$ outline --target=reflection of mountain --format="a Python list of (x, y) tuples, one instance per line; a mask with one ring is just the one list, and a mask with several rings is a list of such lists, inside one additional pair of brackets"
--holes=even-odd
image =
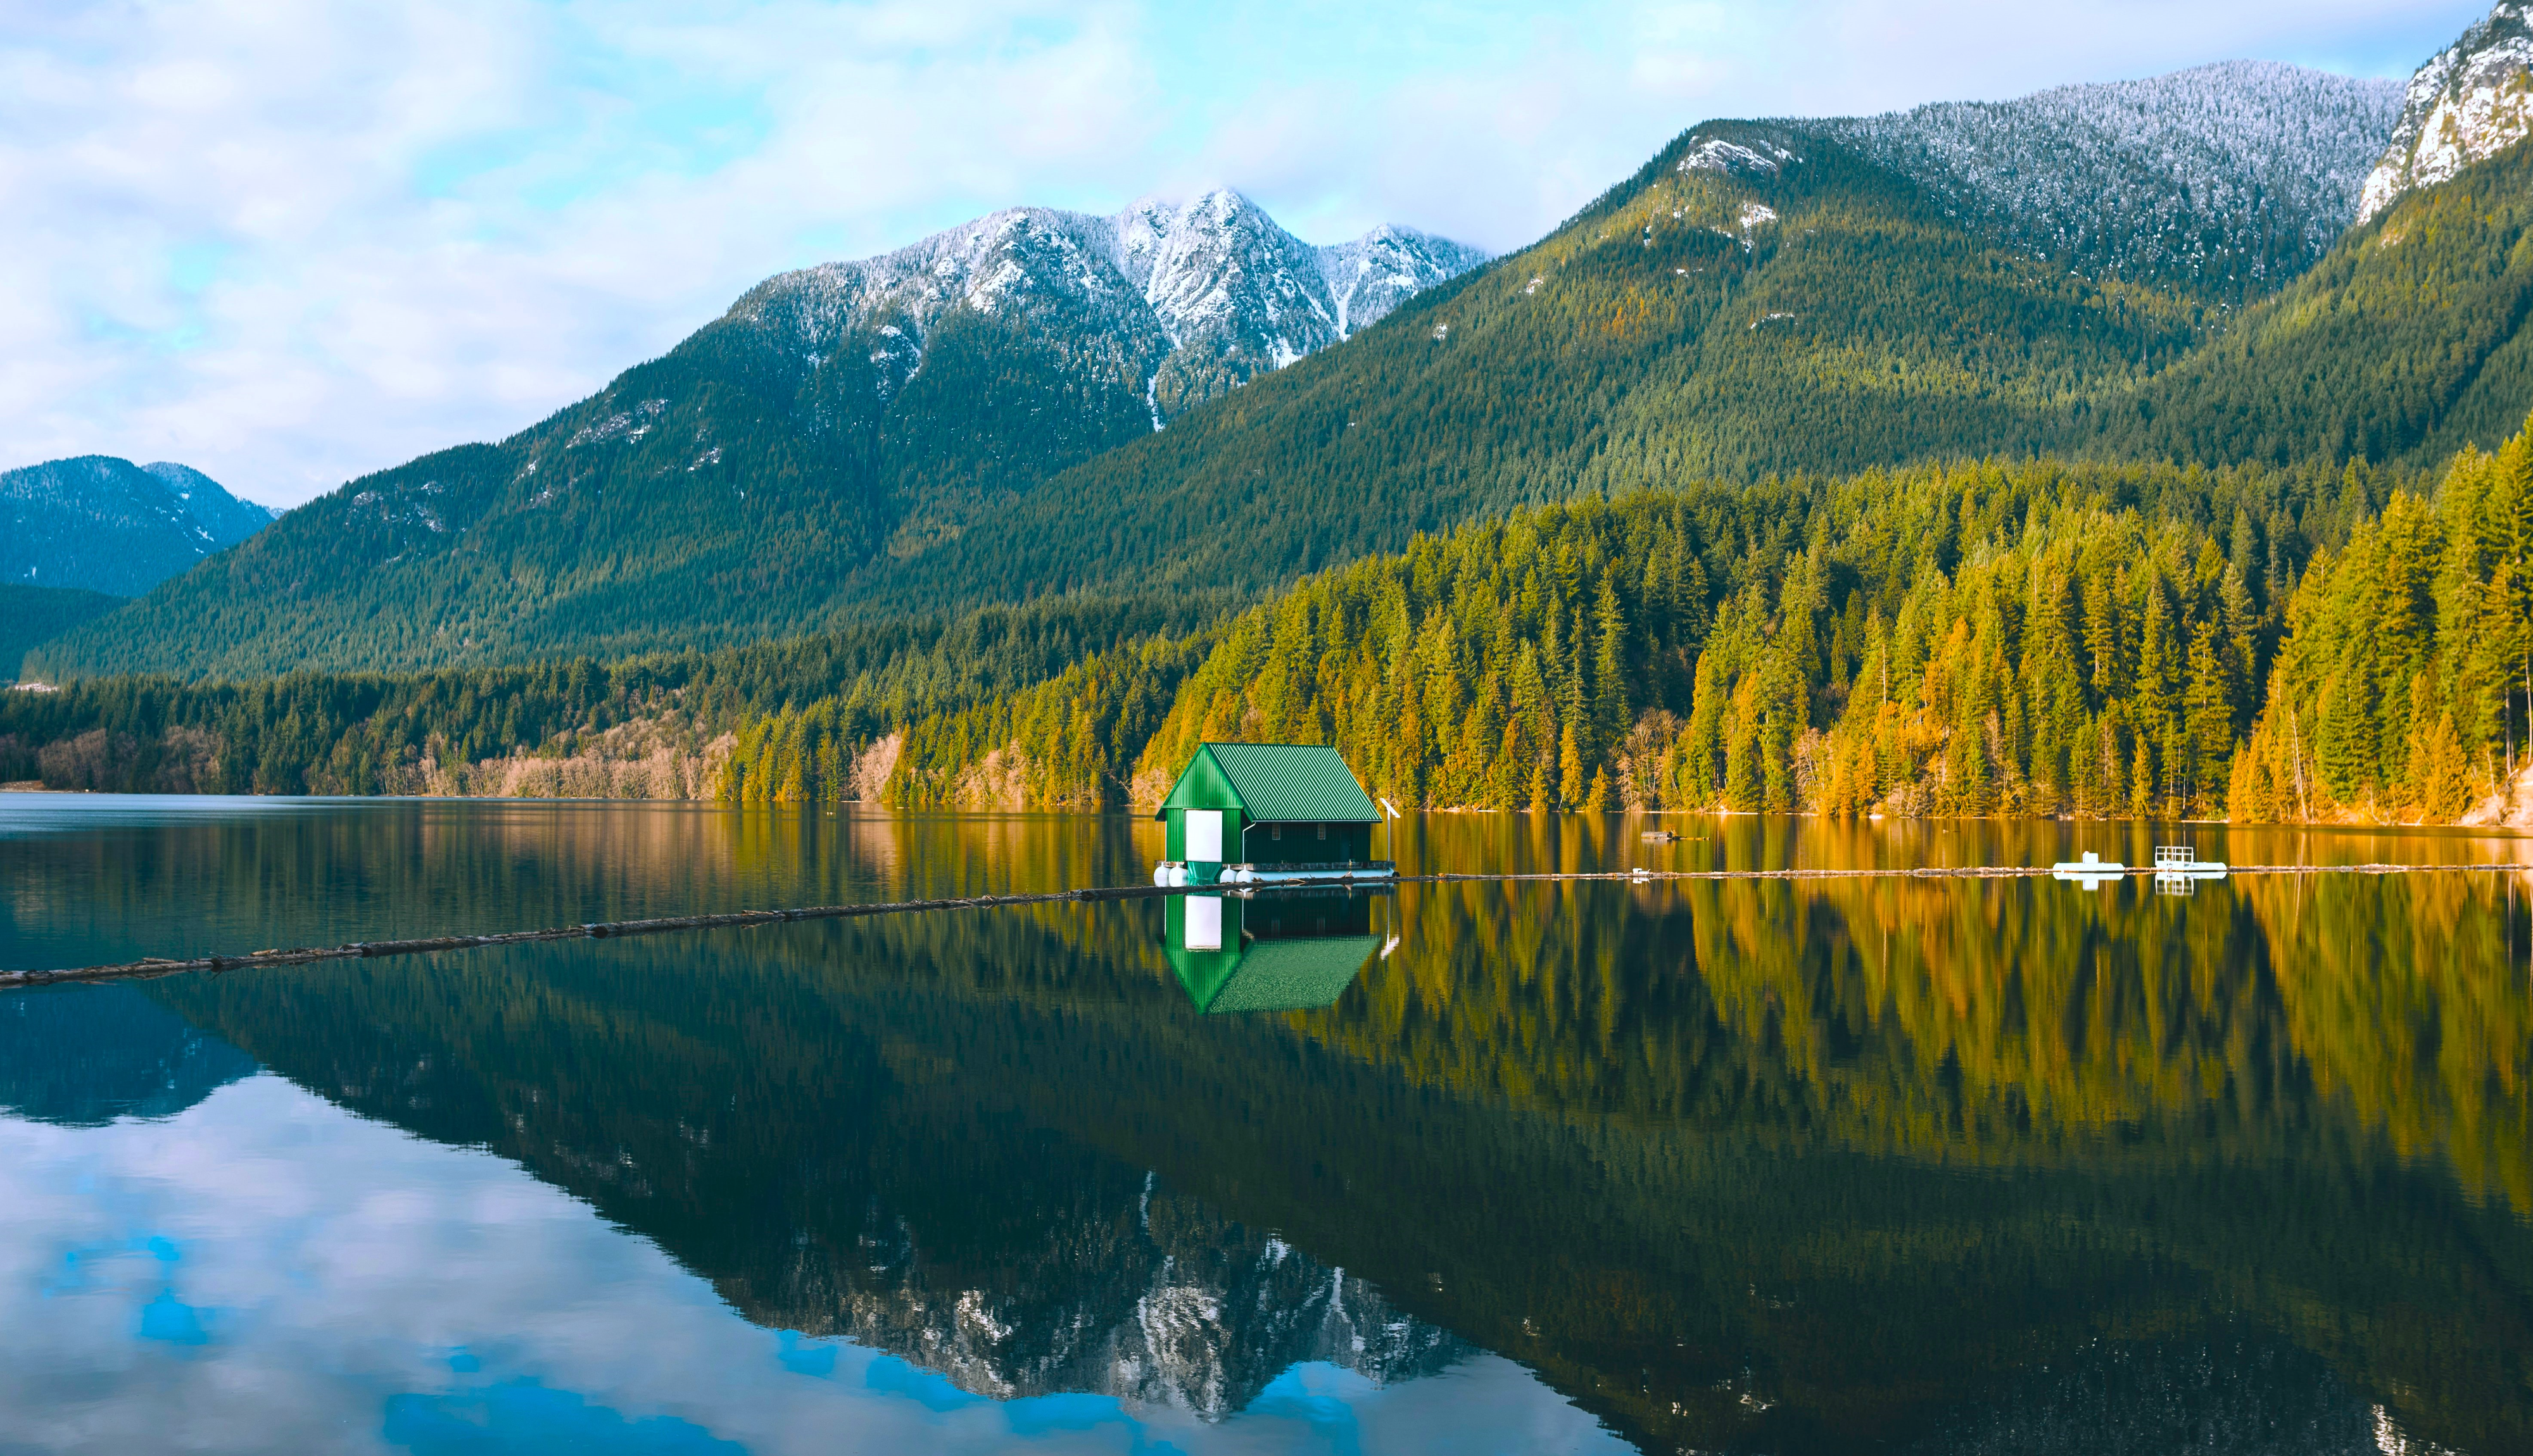
[[(658, 1242), (761, 1323), (856, 1334), (984, 1390), (1113, 1389), (1228, 1410), (1279, 1363), (1368, 1337), (1360, 1368), (1384, 1379), (1445, 1359), (1443, 1330), (1512, 1357), (1646, 1446), (1801, 1453), (1882, 1448), (2103, 1451), (2160, 1408), (2227, 1431), (2293, 1417), (2327, 1434), (2377, 1404), (2411, 1438), (2474, 1453), (2532, 1449), (2533, 1235), (2514, 1191), (2533, 1067), (2533, 1016), (2495, 881), (2244, 882), (2183, 903), (2040, 885), (1407, 886), (1380, 912), (1403, 937), (1323, 1011), (1199, 1016), (1173, 970), (1158, 905), (1042, 907), (159, 983), (147, 988), (311, 1087), (433, 1137), (490, 1145)], [(2057, 827), (1873, 829), (1747, 820), (1660, 852), (1739, 864), (2063, 858)], [(1022, 884), (1083, 883), (1101, 850), (1074, 820), (909, 822), (893, 863), (932, 894), (983, 872)], [(1573, 822), (1428, 821), (1409, 853), (1461, 868), (1586, 867), (1652, 850)], [(2238, 832), (2201, 848), (2245, 863), (2304, 857)], [(2210, 1310), (2232, 1310), (2240, 1334), (2207, 1334)]]
[(61, 986), (25, 991), (0, 999), (0, 1111), (41, 1121), (83, 1127), (101, 1126), (119, 1117), (165, 1118), (193, 1106), (218, 1087), (256, 1072), (255, 1062), (226, 1042), (192, 1027), (132, 986)]
[(1185, 1409), (1216, 1421), (1243, 1409), (1277, 1374), (1300, 1361), (1324, 1361), (1386, 1381), (1437, 1371), (1468, 1352), (1464, 1345), (1431, 1324), (1402, 1315), (1364, 1281), (1320, 1263), (1276, 1240), (1225, 1221), (1195, 1199), (1161, 1191), (1149, 1179), (1134, 1209), (1077, 1209), (1070, 1232), (1058, 1241), (1064, 1257), (1024, 1290), (929, 1287), (938, 1272), (921, 1269), (915, 1239), (901, 1220), (862, 1232), (874, 1278), (855, 1289), (797, 1288), (785, 1291), (787, 1303), (805, 1313), (833, 1299), (835, 1316), (796, 1320), (807, 1332), (846, 1335), (917, 1361), (967, 1390), (1002, 1399), (1080, 1390)]

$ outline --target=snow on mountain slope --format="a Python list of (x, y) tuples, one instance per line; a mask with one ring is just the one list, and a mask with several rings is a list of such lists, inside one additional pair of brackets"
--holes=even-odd
[(1024, 317), (1085, 367), (1131, 372), (1152, 404), (1154, 423), (1328, 345), (1378, 320), (1411, 294), (1484, 262), (1483, 251), (1402, 227), (1384, 226), (1353, 241), (1317, 249), (1295, 237), (1238, 192), (1218, 188), (1185, 203), (1147, 198), (1111, 218), (1034, 207), (997, 212), (879, 258), (821, 265), (770, 279), (740, 301), (733, 315), (795, 333), (813, 362), (860, 330), (877, 330), (871, 357), (891, 390), (920, 368), (925, 340), (942, 316), (957, 308)]
[(2083, 271), (2240, 298), (2264, 294), (2314, 264), (2355, 218), (2367, 168), (2392, 131), (2401, 92), (2397, 83), (2354, 79), (2269, 62), (2230, 61), (2138, 81), (2061, 87), (2007, 101), (1939, 103), (1878, 116), (1778, 123), (1796, 132), (1830, 139), (1913, 178), (1955, 213)]
[(1321, 269), (1335, 308), (1339, 337), (1377, 321), (1416, 292), (1483, 264), (1489, 256), (1481, 250), (1402, 226), (1384, 225), (1356, 240), (1317, 249)]
[(2391, 141), (2364, 184), (2358, 220), (2371, 219), (2408, 191), (2443, 182), (2472, 162), (2486, 158), (2533, 132), (2533, 6), (2500, 3), (2451, 46), (2429, 60), (2411, 79)]
[(210, 538), (224, 545), (239, 541), (269, 524), (278, 514), (268, 507), (233, 496), (208, 476), (179, 462), (145, 463), (140, 469), (160, 481), (170, 494), (208, 534)]
[(813, 366), (843, 344), (847, 335), (868, 326), (885, 339), (872, 359), (897, 385), (921, 365), (924, 340), (945, 314), (963, 307), (987, 315), (1011, 314), (1064, 332), (1106, 335), (1133, 355), (1166, 350), (1168, 342), (1149, 308), (1116, 268), (1113, 230), (1106, 219), (1026, 206), (999, 211), (874, 259), (822, 264), (770, 278), (735, 304), (731, 315), (792, 334)]

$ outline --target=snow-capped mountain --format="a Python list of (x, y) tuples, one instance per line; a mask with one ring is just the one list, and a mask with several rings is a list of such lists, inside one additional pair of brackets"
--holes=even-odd
[(2402, 103), (2396, 82), (2353, 79), (2270, 62), (2230, 61), (2138, 81), (2060, 87), (2006, 101), (1939, 103), (1878, 116), (1782, 123), (1795, 130), (1843, 144), (1912, 178), (1955, 213), (2082, 271), (2248, 296), (2265, 292), (2313, 265), (2357, 216), (2359, 193)]
[(116, 457), (87, 456), (52, 461), (0, 474), (0, 581), (135, 596), (271, 523), (274, 514), (261, 505), (239, 500), (199, 471), (169, 461), (141, 466)]
[(997, 212), (875, 259), (824, 264), (770, 279), (740, 301), (733, 315), (795, 329), (805, 354), (821, 359), (860, 330), (875, 330), (869, 358), (883, 369), (878, 389), (894, 393), (921, 367), (927, 339), (940, 319), (958, 309), (1023, 316), (1077, 366), (1131, 376), (1148, 401), (1153, 424), (1377, 322), (1407, 296), (1484, 262), (1482, 250), (1390, 224), (1348, 242), (1319, 248), (1299, 240), (1239, 192), (1218, 188), (1185, 202), (1149, 198), (1110, 217), (1026, 206)]
[(2411, 79), (2390, 142), (2364, 184), (2358, 220), (2371, 219), (2410, 190), (2443, 182), (2469, 164), (2492, 155), (2533, 131), (2533, 14), (2527, 5), (2500, 3), (2451, 46), (2430, 59)]

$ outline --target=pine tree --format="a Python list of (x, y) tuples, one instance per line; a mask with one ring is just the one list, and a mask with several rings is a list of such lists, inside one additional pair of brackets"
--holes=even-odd
[(1586, 786), (1583, 752), (1579, 739), (1579, 721), (1570, 717), (1563, 725), (1559, 749), (1560, 770), (1558, 802), (1560, 807), (1573, 809), (1582, 806)]
[(1626, 623), (1619, 600), (1609, 579), (1603, 579), (1595, 614), (1596, 651), (1593, 680), (1593, 714), (1597, 740), (1604, 754), (1624, 740), (1631, 723), (1627, 685)]
[(2165, 594), (2160, 581), (2147, 579), (2134, 692), (2138, 762), (2133, 777), (2133, 792), (2141, 802), (2151, 803), (2175, 793), (2176, 749), (2182, 741), (2178, 691), (2183, 668), (2173, 635)]
[(2233, 693), (2227, 647), (2216, 622), (2203, 619), (2193, 625), (2188, 657), (2184, 703), (2187, 782), (2181, 787), (2197, 812), (2215, 807), (2230, 777), (2234, 727)]

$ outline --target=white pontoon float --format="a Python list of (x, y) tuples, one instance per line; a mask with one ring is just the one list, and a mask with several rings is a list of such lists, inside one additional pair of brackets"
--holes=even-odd
[(2080, 860), (2055, 862), (2052, 866), (2052, 878), (2075, 883), (2088, 890), (2118, 880), (2127, 873), (2126, 866), (2118, 861), (2103, 861), (2095, 851), (2085, 851)]

